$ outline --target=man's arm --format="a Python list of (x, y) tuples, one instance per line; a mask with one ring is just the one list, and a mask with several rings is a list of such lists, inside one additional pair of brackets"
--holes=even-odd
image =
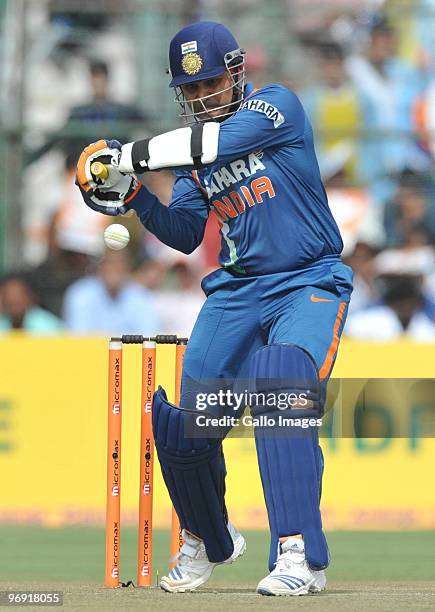
[(169, 207), (162, 204), (155, 195), (150, 192), (143, 185), (131, 203), (131, 208), (136, 211), (143, 225), (165, 244), (179, 251), (188, 254), (194, 251), (202, 242), (209, 211), (206, 200), (199, 191), (192, 177), (185, 173), (178, 176), (174, 185), (172, 197)]

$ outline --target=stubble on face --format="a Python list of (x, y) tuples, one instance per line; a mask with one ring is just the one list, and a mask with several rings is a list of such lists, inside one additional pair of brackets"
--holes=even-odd
[[(187, 84), (182, 87), (183, 94), (190, 108), (199, 120), (214, 119), (218, 120), (223, 113), (231, 112), (232, 107), (231, 104), (233, 100), (233, 82), (230, 76), (226, 72), (222, 75), (211, 79), (207, 79)], [(206, 98), (203, 102), (197, 98)]]

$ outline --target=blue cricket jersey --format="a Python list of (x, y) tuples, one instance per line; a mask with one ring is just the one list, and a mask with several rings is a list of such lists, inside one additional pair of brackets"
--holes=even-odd
[(183, 170), (177, 171), (171, 204), (167, 207), (143, 187), (132, 203), (144, 226), (166, 244), (185, 253), (190, 253), (201, 243), (210, 210), (214, 210), (220, 220), (221, 246), (219, 265), (241, 274), (258, 275), (295, 270), (328, 256), (339, 256), (343, 246), (339, 231), (329, 208), (314, 149), (312, 127), (297, 96), (282, 85), (272, 84), (258, 90), (248, 83), (241, 110), (220, 125), (218, 159), (203, 169), (190, 172)]

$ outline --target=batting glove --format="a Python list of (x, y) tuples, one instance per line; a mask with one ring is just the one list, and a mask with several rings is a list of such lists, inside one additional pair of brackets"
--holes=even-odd
[[(101, 140), (87, 146), (80, 155), (77, 166), (76, 183), (80, 189), (84, 201), (91, 209), (109, 216), (115, 216), (126, 213), (130, 209), (129, 204), (142, 186), (134, 174), (126, 174), (119, 171), (117, 167), (121, 149), (121, 144), (115, 140)], [(105, 165), (109, 171), (106, 179), (99, 178), (92, 173), (90, 166), (97, 161)]]

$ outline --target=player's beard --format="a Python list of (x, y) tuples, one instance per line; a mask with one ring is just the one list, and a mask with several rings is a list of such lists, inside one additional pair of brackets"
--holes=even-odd
[(221, 122), (230, 117), (237, 109), (237, 105), (240, 101), (237, 96), (237, 92), (233, 89), (231, 102), (230, 102), (224, 106), (216, 105), (219, 110), (219, 115), (215, 117), (212, 113), (213, 109), (208, 109), (199, 101), (189, 104), (190, 109), (195, 115), (196, 119), (200, 122), (214, 121)]

